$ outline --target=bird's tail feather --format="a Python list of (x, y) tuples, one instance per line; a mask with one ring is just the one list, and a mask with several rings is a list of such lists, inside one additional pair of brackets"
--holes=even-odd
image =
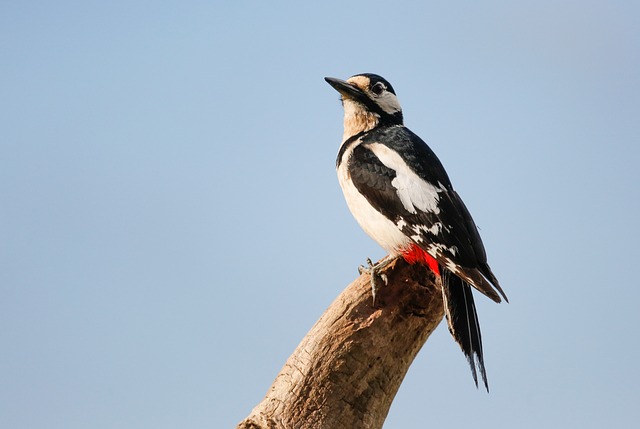
[(449, 331), (460, 346), (469, 363), (476, 386), (478, 386), (478, 378), (477, 373), (479, 372), (486, 389), (489, 391), (485, 369), (480, 328), (470, 285), (459, 277), (442, 269), (442, 287), (446, 319), (447, 319)]

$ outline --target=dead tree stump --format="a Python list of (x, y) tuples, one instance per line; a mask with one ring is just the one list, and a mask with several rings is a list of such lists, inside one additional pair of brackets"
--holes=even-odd
[(443, 305), (440, 287), (429, 270), (420, 265), (408, 265), (402, 259), (387, 267), (388, 284), (380, 288), (374, 307), (372, 300), (369, 275), (362, 275), (341, 293), (316, 323), (287, 361), (264, 398), (239, 425), (236, 429), (376, 429), (381, 428), (398, 389), (411, 363), (427, 339), (443, 318)]

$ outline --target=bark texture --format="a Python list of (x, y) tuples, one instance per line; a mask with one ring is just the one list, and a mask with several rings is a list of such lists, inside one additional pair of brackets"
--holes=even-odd
[(435, 283), (433, 274), (422, 265), (409, 265), (399, 259), (387, 268), (388, 284), (381, 287), (374, 307), (372, 301), (369, 275), (362, 275), (341, 293), (316, 323), (287, 361), (264, 398), (239, 425), (236, 429), (338, 429), (381, 428), (398, 389), (409, 367), (416, 355), (443, 317), (443, 305), (440, 287)]

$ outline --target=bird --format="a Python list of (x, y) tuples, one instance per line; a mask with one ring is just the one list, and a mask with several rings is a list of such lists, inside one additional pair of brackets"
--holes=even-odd
[(497, 303), (508, 299), (488, 263), (486, 252), (477, 227), (468, 209), (454, 188), (441, 162), (426, 142), (404, 125), (403, 113), (394, 88), (386, 79), (374, 73), (361, 73), (344, 80), (325, 76), (325, 81), (339, 92), (344, 112), (344, 132), (336, 163), (338, 179), (348, 207), (363, 230), (389, 254), (374, 265), (368, 258), (368, 267), (360, 266), (358, 271), (370, 273), (373, 301), (381, 281), (386, 284), (387, 279), (382, 270), (397, 259), (402, 258), (410, 264), (424, 264), (433, 272), (441, 286), (448, 329), (468, 361), (477, 388), (479, 372), (487, 392), (489, 391), (483, 353), (481, 333), (472, 292), (472, 287)]

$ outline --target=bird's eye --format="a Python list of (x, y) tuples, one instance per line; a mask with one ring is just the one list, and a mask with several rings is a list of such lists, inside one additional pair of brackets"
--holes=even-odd
[(371, 89), (374, 94), (379, 95), (386, 89), (385, 87), (382, 83), (378, 82), (379, 83), (374, 84), (372, 88)]

